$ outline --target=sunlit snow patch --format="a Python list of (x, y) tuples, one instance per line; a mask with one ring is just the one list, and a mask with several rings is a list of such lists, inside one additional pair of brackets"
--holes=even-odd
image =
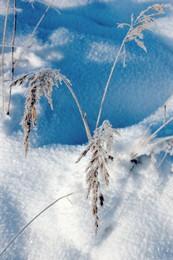
[(112, 63), (114, 60), (115, 56), (117, 52), (117, 48), (115, 46), (104, 43), (98, 42), (94, 42), (92, 43), (91, 44), (90, 49), (88, 54), (87, 57), (88, 60), (98, 63)]
[(52, 47), (53, 46), (58, 45), (62, 46), (72, 42), (74, 37), (74, 35), (69, 31), (65, 28), (58, 28), (58, 29), (53, 31), (52, 35), (50, 37)]

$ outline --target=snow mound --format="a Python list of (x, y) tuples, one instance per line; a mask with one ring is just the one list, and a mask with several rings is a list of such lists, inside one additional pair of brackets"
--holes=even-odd
[(75, 194), (59, 202), (43, 214), (25, 230), (4, 254), (2, 259), (70, 259), (127, 259), (131, 260), (144, 259), (172, 259), (173, 255), (172, 245), (173, 241), (173, 206), (172, 202), (173, 196), (172, 186), (173, 186), (172, 165), (169, 156), (160, 168), (156, 169), (154, 159), (147, 156), (142, 157), (140, 164), (134, 166), (130, 161), (131, 152), (134, 151), (136, 142), (141, 138), (145, 128), (139, 125), (134, 127), (122, 129), (120, 138), (116, 144), (113, 152), (114, 160), (109, 166), (110, 180), (110, 185), (104, 189), (105, 207), (99, 210), (99, 230), (96, 237), (94, 232), (90, 201), (85, 199), (86, 186), (84, 173), (88, 159), (85, 159), (78, 164), (74, 163), (84, 148), (83, 146), (53, 146), (36, 149), (31, 149), (26, 160), (21, 147), (22, 136), (20, 135), (10, 138), (1, 133), (1, 157), (0, 186), (1, 208), (0, 249), (4, 248), (8, 242), (21, 228), (44, 208), (57, 198), (71, 192)]

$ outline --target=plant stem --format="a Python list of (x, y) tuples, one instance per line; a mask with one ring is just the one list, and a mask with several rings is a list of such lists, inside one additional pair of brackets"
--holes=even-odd
[(11, 51), (12, 57), (11, 72), (11, 79), (13, 82), (14, 78), (14, 63), (15, 65), (14, 58), (14, 47), (15, 41), (16, 31), (17, 19), (16, 4), (16, 0), (14, 0), (14, 15), (13, 30), (12, 42)]
[(101, 103), (100, 108), (97, 119), (96, 125), (96, 129), (97, 129), (99, 125), (100, 119), (102, 112), (103, 106), (107, 92), (109, 86), (114, 70), (116, 66), (121, 53), (123, 47), (126, 41), (128, 34), (131, 29), (131, 26), (130, 28), (122, 42), (122, 43), (116, 56), (112, 67), (107, 81), (104, 91)]
[(44, 18), (46, 14), (52, 5), (55, 0), (53, 0), (51, 1), (50, 2), (45, 11), (39, 20), (35, 27), (33, 31), (26, 42), (26, 43), (22, 51), (19, 56), (19, 57), (16, 61), (14, 65), (15, 68), (16, 66), (26, 50), (30, 45), (31, 43), (31, 41), (34, 36), (36, 31)]
[(173, 134), (172, 136), (168, 136), (161, 138), (155, 142), (151, 143), (153, 146), (157, 145), (165, 141), (167, 141), (173, 139)]
[[(148, 133), (151, 128), (157, 120), (159, 117), (162, 112), (163, 114), (163, 109), (164, 111), (165, 107), (168, 107), (168, 105), (171, 100), (173, 101), (173, 96), (170, 96), (168, 99), (160, 109), (158, 110), (154, 116), (154, 118), (144, 133), (141, 138), (140, 144), (141, 143), (143, 143), (143, 139)], [(166, 117), (164, 114), (165, 119), (164, 120), (164, 126), (166, 123)]]
[(73, 97), (79, 110), (81, 116), (83, 121), (87, 136), (89, 142), (90, 139), (91, 140), (92, 137), (89, 126), (87, 122), (86, 117), (81, 107), (76, 95), (75, 94), (72, 88), (65, 78), (63, 76), (63, 80), (65, 84), (69, 90)]
[[(0, 44), (0, 47), (4, 46), (6, 48), (11, 48), (13, 46), (9, 45), (5, 44), (5, 45)], [(23, 46), (18, 46), (14, 45), (14, 48), (21, 47)]]
[(4, 83), (5, 79), (4, 74), (5, 74), (4, 63), (4, 53), (6, 36), (7, 26), (8, 17), (10, 4), (10, 0), (7, 1), (7, 6), (5, 18), (4, 25), (3, 35), (2, 46), (2, 52), (1, 65), (2, 69), (1, 67), (2, 73), (2, 109), (4, 113), (5, 107), (5, 81)]
[(54, 205), (55, 204), (62, 199), (72, 195), (76, 193), (70, 193), (66, 195), (65, 195), (61, 197), (60, 197), (54, 201), (54, 202), (50, 204), (45, 208), (38, 214), (25, 225), (14, 237), (2, 251), (1, 253), (0, 251), (0, 258), (3, 254), (9, 247), (17, 238), (28, 226), (42, 214), (48, 209)]
[[(11, 48), (12, 63), (11, 66), (11, 79), (13, 82), (14, 78), (14, 63), (15, 65), (14, 56), (14, 47), (15, 41), (16, 31), (17, 19), (16, 4), (16, 0), (14, 0), (14, 16), (13, 31), (12, 41)], [(7, 115), (9, 115), (10, 110), (11, 98), (12, 88), (10, 88), (9, 93), (9, 102), (7, 111)]]
[[(16, 61), (17, 62), (14, 62), (13, 66), (13, 70), (14, 70), (24, 53), (28, 48), (30, 46), (32, 38), (33, 38), (35, 33), (36, 33), (36, 31), (44, 18), (47, 12), (48, 12), (52, 5), (55, 0), (51, 0), (46, 9), (39, 20), (30, 36), (29, 37), (24, 46), (23, 49), (18, 58)], [(8, 106), (7, 115), (9, 115), (10, 109), (11, 100), (11, 96), (12, 88), (10, 88), (9, 99)]]
[(151, 136), (142, 143), (142, 145), (149, 143), (149, 141), (156, 137), (157, 133), (159, 132), (167, 125), (172, 121), (173, 121), (173, 117), (171, 117), (168, 121), (159, 127)]

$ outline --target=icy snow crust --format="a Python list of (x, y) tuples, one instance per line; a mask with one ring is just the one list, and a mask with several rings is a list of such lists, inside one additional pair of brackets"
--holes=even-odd
[[(124, 70), (120, 61), (113, 77), (103, 111), (102, 120), (109, 119), (113, 127), (118, 127), (121, 135), (113, 151), (114, 161), (109, 165), (110, 179), (110, 185), (104, 189), (105, 207), (99, 212), (100, 224), (98, 235), (94, 234), (90, 200), (85, 200), (86, 189), (84, 172), (87, 164), (87, 159), (82, 160), (79, 164), (75, 163), (84, 148), (84, 144), (87, 140), (79, 113), (65, 86), (54, 90), (53, 100), (54, 112), (50, 110), (47, 101), (43, 98), (39, 107), (38, 124), (37, 130), (32, 133), (32, 144), (27, 158), (25, 159), (22, 144), (23, 134), (20, 124), (24, 107), (24, 96), (26, 89), (18, 87), (14, 89), (12, 100), (12, 109), (9, 117), (0, 116), (0, 252), (19, 230), (39, 212), (59, 197), (71, 192), (76, 194), (60, 201), (32, 223), (1, 257), (2, 260), (58, 260), (89, 260), (173, 260), (173, 188), (172, 161), (169, 156), (158, 170), (155, 164), (155, 159), (144, 156), (140, 164), (131, 169), (130, 156), (135, 149), (135, 144), (141, 137), (153, 118), (152, 114), (172, 95), (173, 76), (172, 71), (172, 25), (173, 15), (171, 11), (167, 17), (163, 17), (157, 20), (154, 33), (146, 33), (145, 42), (148, 50), (147, 54), (133, 44), (127, 45), (127, 66)], [(70, 1), (55, 1), (54, 8), (60, 9), (61, 15), (53, 8), (49, 11), (38, 30), (31, 47), (26, 51), (16, 69), (16, 77), (24, 73), (46, 67), (50, 67), (58, 69), (69, 78), (85, 112), (91, 129), (94, 129), (103, 90), (116, 53), (126, 31), (116, 29), (116, 22), (128, 22), (132, 12), (136, 14), (154, 1), (133, 0), (125, 1), (88, 1), (72, 0)], [(15, 55), (19, 55), (23, 44), (46, 8), (43, 4), (31, 2), (17, 2), (19, 8), (24, 10), (18, 14), (18, 29)], [(9, 73), (11, 55), (10, 50), (6, 57), (7, 78)], [(5, 1), (2, 1), (0, 23), (3, 25)], [(164, 136), (172, 133), (172, 124), (159, 135)], [(12, 15), (9, 22), (8, 43), (10, 43)], [(167, 110), (167, 115), (171, 116), (173, 112), (172, 105)], [(160, 117), (155, 128), (162, 123), (164, 117)], [(1, 36), (3, 26), (0, 26)]]

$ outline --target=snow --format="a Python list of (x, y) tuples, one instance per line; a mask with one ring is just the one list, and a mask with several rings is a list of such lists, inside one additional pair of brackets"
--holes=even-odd
[[(28, 227), (12, 244), (0, 258), (4, 260), (40, 260), (54, 259), (67, 260), (77, 259), (106, 260), (112, 259), (121, 260), (173, 260), (173, 162), (171, 156), (167, 156), (162, 165), (157, 168), (165, 153), (154, 155), (150, 152), (150, 146), (139, 147), (139, 143), (147, 128), (156, 116), (157, 120), (151, 129), (152, 133), (164, 122), (163, 105), (172, 94), (173, 77), (172, 72), (173, 51), (172, 44), (172, 24), (173, 14), (170, 10), (166, 15), (158, 19), (154, 27), (154, 32), (146, 32), (144, 40), (148, 50), (147, 55), (133, 43), (127, 45), (127, 67), (123, 69), (121, 58), (114, 73), (103, 110), (101, 121), (108, 118), (112, 125), (117, 128), (121, 135), (115, 143), (112, 152), (114, 159), (109, 165), (110, 185), (104, 188), (105, 205), (103, 209), (99, 209), (99, 227), (98, 234), (94, 235), (93, 220), (90, 199), (86, 200), (85, 170), (89, 157), (84, 158), (79, 163), (75, 163), (86, 145), (87, 139), (81, 118), (73, 100), (64, 85), (53, 91), (53, 112), (49, 107), (46, 100), (42, 98), (39, 107), (38, 126), (31, 134), (31, 141), (28, 155), (25, 159), (23, 145), (23, 133), (20, 124), (23, 114), (25, 88), (15, 86), (12, 98), (12, 104), (10, 116), (0, 115), (0, 253), (20, 229), (42, 210), (56, 199), (71, 192), (76, 193), (66, 198), (61, 200), (45, 212)], [(71, 80), (73, 88), (86, 114), (90, 128), (94, 130), (102, 94), (114, 59), (125, 33), (125, 29), (116, 29), (116, 23), (127, 21), (133, 11), (134, 15), (155, 1), (110, 1), (106, 0), (94, 1), (68, 0), (70, 1), (54, 1), (54, 6), (60, 10), (60, 15), (53, 7), (49, 10), (35, 35), (30, 48), (26, 50), (21, 60), (16, 67), (15, 76), (46, 67), (50, 67), (58, 69)], [(17, 3), (23, 11), (18, 13), (18, 17), (15, 55), (19, 56), (28, 36), (46, 8), (41, 2), (28, 1), (32, 3), (23, 1)], [(6, 47), (5, 64), (5, 77), (9, 80), (11, 59), (10, 49)], [(137, 149), (142, 156), (139, 163), (135, 165), (130, 162), (132, 153)], [(172, 123), (159, 132), (160, 138), (172, 134)], [(173, 113), (172, 98), (167, 105), (167, 118), (171, 117)], [(3, 1), (0, 12), (0, 23), (3, 24), (5, 11), (5, 1)], [(10, 16), (7, 39), (6, 43), (10, 44), (12, 16)], [(3, 25), (0, 30), (2, 36)], [(156, 1), (160, 3), (165, 1)]]
[(16, 234), (18, 230), (34, 216), (55, 199), (70, 192), (76, 192), (76, 194), (60, 202), (46, 212), (32, 224), (4, 254), (3, 259), (108, 259), (116, 258), (121, 259), (171, 259), (173, 255), (172, 243), (173, 239), (173, 206), (172, 202), (173, 196), (172, 186), (173, 182), (170, 159), (159, 171), (155, 166), (154, 162), (147, 157), (143, 159), (142, 166), (138, 165), (133, 171), (129, 171), (130, 165), (130, 153), (133, 149), (134, 143), (138, 140), (144, 129), (138, 126), (121, 130), (121, 137), (118, 143), (114, 162), (110, 167), (111, 180), (109, 187), (104, 190), (106, 203), (105, 208), (100, 211), (100, 228), (96, 238), (93, 231), (92, 216), (90, 210), (90, 202), (85, 200), (85, 183), (84, 170), (86, 166), (86, 160), (77, 165), (75, 162), (84, 147), (78, 146), (57, 146), (32, 149), (25, 160), (21, 145), (22, 134), (9, 138), (2, 134), (1, 149), (1, 159), (3, 163), (3, 170), (1, 174), (1, 196), (2, 200), (1, 219), (1, 249)]

